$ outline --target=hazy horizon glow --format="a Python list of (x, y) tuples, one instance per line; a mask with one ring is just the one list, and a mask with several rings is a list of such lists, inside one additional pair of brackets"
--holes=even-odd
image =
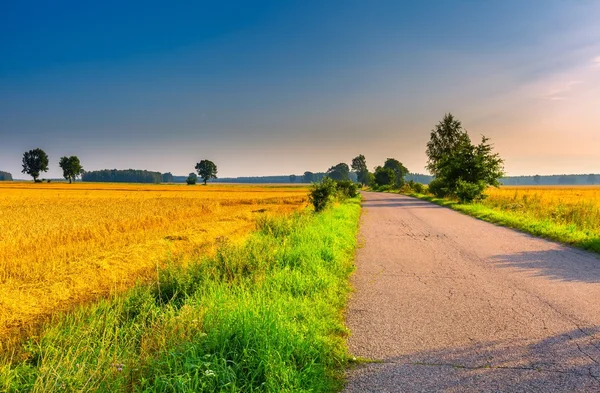
[(51, 170), (43, 177), (61, 177), (58, 160), (63, 155), (78, 155), (85, 169), (145, 169), (186, 175), (200, 159), (211, 159), (218, 165), (220, 177), (272, 175), (322, 171), (339, 162), (347, 162), (362, 152), (371, 168), (394, 156), (414, 172), (425, 173), (425, 147), (430, 131), (447, 111), (458, 117), (475, 141), (482, 134), (490, 138), (504, 159), (508, 175), (580, 173), (600, 173), (600, 24), (600, 3), (589, 1), (568, 2), (557, 0), (526, 4), (517, 0), (483, 2), (434, 0), (427, 2), (389, 1), (376, 2), (338, 1), (312, 3), (274, 1), (225, 3), (187, 2), (165, 8), (162, 2), (105, 2), (89, 4), (74, 1), (1, 3), (0, 17), (0, 169), (22, 179), (20, 161), (24, 151), (38, 147), (49, 153)]

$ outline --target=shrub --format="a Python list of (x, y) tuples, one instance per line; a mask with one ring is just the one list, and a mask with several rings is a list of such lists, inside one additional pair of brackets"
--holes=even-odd
[(194, 173), (190, 173), (186, 180), (186, 183), (189, 185), (195, 185), (197, 181), (198, 178), (196, 174)]
[(340, 181), (337, 181), (337, 186), (338, 194), (343, 197), (345, 197), (352, 198), (357, 196), (358, 194), (358, 185), (355, 183), (349, 180), (344, 180)]
[(475, 183), (468, 182), (461, 179), (456, 182), (455, 194), (461, 203), (469, 203), (479, 199), (483, 199), (483, 192), (486, 188), (486, 184), (482, 181)]
[(437, 178), (430, 182), (428, 189), (430, 193), (439, 198), (443, 198), (449, 195), (447, 188), (445, 186), (444, 182)]
[(319, 183), (313, 183), (309, 192), (309, 200), (314, 207), (315, 212), (319, 212), (325, 209), (330, 202), (336, 194), (337, 186), (335, 181), (327, 177), (323, 179), (323, 181)]

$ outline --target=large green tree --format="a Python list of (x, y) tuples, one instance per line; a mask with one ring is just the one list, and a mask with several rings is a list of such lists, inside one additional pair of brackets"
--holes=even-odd
[(198, 174), (202, 179), (205, 186), (208, 180), (217, 178), (217, 167), (212, 161), (208, 160), (202, 160), (196, 164), (195, 168)]
[(84, 172), (84, 171), (79, 159), (77, 156), (72, 156), (68, 157), (64, 156), (60, 158), (59, 165), (63, 172), (63, 177), (68, 180), (69, 180), (69, 184)]
[(22, 173), (27, 174), (33, 177), (34, 181), (37, 181), (39, 176), (41, 172), (46, 172), (48, 168), (49, 161), (48, 156), (42, 149), (38, 148), (28, 151), (23, 154), (22, 163)]
[(366, 160), (364, 155), (360, 154), (359, 156), (355, 157), (352, 161), (351, 167), (353, 171), (357, 174), (357, 178), (358, 182), (364, 185), (367, 185), (369, 181), (369, 172), (367, 167)]
[(428, 157), (428, 162), (426, 167), (433, 176), (438, 176), (439, 166), (440, 161), (445, 158), (455, 150), (459, 145), (471, 142), (467, 133), (463, 128), (461, 122), (455, 118), (451, 113), (447, 113), (443, 118), (435, 127), (431, 132), (430, 136), (430, 140), (427, 144), (427, 148), (426, 153)]
[(402, 187), (404, 184), (404, 178), (409, 172), (407, 168), (403, 164), (397, 160), (393, 158), (388, 158), (385, 162), (383, 167), (392, 170), (395, 174), (395, 178), (394, 185), (397, 187)]
[[(504, 176), (503, 161), (498, 153), (493, 153), (493, 146), (489, 143), (489, 139), (483, 136), (479, 145), (472, 144), (467, 134), (459, 137), (457, 141), (441, 155), (430, 156), (432, 151), (428, 148), (427, 153), (431, 162), (435, 162), (435, 179), (430, 185), (430, 190), (438, 196), (450, 195), (456, 197), (462, 202), (469, 202), (481, 198), (486, 188), (490, 186), (500, 186), (499, 179)], [(461, 124), (456, 119), (453, 124)], [(436, 150), (436, 154), (440, 151)]]
[(349, 174), (350, 170), (347, 164), (343, 163), (340, 163), (328, 169), (327, 174), (328, 177), (334, 180), (340, 181), (345, 180), (349, 180)]

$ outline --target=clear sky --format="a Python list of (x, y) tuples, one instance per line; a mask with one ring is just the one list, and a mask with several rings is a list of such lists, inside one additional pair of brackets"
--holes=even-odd
[(49, 153), (51, 170), (44, 177), (61, 177), (58, 161), (61, 155), (78, 155), (85, 169), (130, 168), (188, 174), (199, 160), (207, 158), (217, 163), (220, 177), (320, 172), (339, 162), (348, 162), (362, 152), (370, 168), (382, 164), (386, 157), (399, 158), (412, 172), (425, 172), (425, 146), (431, 130), (447, 111), (459, 118), (474, 140), (481, 134), (491, 137), (510, 174), (600, 173), (600, 0), (556, 0), (292, 1), (49, 1), (5, 0), (0, 3), (0, 169), (22, 178), (20, 163), (23, 151), (39, 147)]

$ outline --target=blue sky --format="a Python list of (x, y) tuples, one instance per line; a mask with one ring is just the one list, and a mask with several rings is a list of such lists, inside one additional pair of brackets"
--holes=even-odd
[(306, 170), (321, 171), (338, 162), (348, 162), (361, 152), (371, 168), (390, 157), (398, 158), (413, 172), (424, 172), (425, 147), (431, 128), (449, 111), (459, 118), (475, 139), (480, 133), (490, 137), (505, 160), (509, 174), (600, 172), (600, 12), (600, 2), (555, 0), (533, 1), (372, 1), (173, 2), (3, 1), (0, 7), (0, 168), (19, 176), (22, 152), (39, 146), (51, 156), (49, 176), (59, 177), (58, 158), (63, 155), (78, 155), (86, 169), (135, 168), (187, 174), (201, 158), (216, 161), (221, 176), (236, 176), (301, 173)]

